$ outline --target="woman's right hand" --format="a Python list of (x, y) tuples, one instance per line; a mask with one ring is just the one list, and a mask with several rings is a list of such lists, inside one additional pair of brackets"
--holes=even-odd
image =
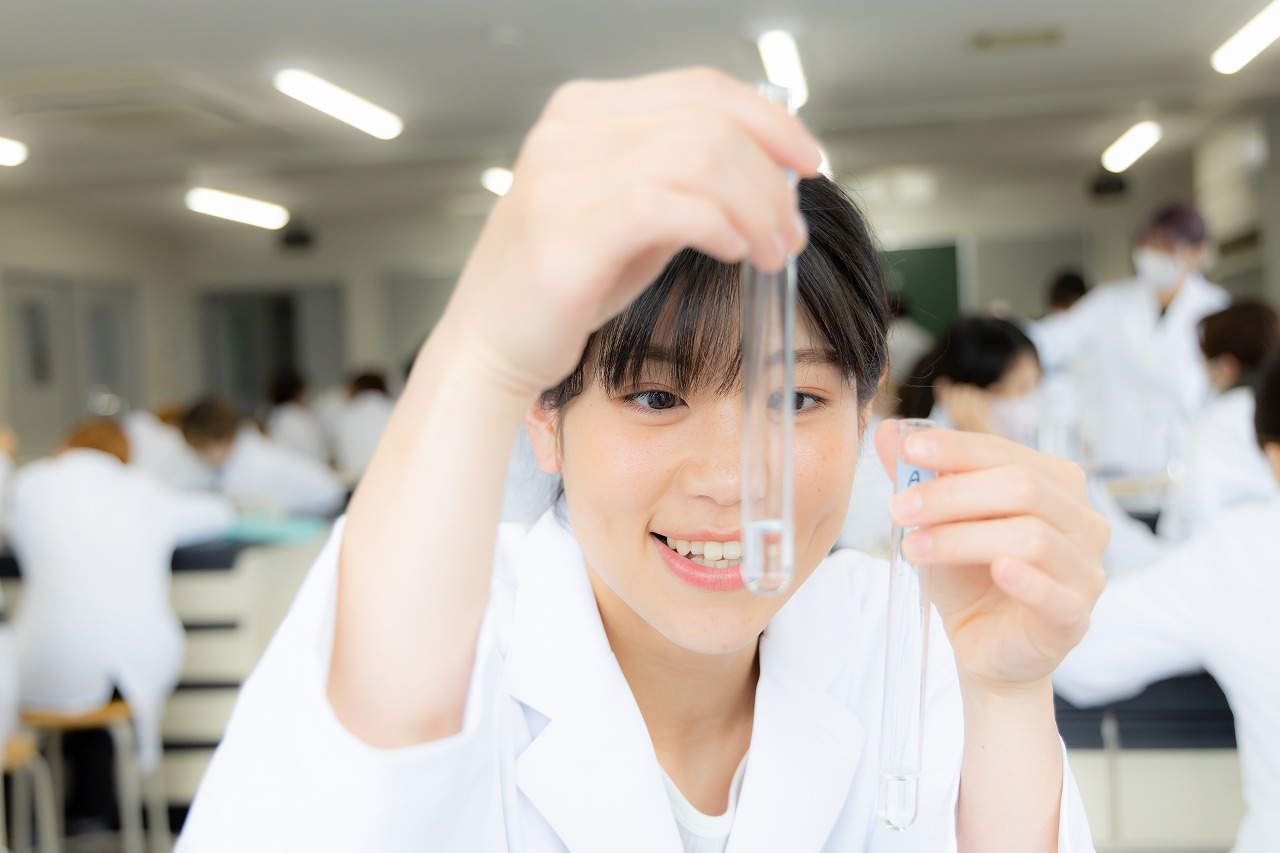
[(749, 258), (762, 268), (779, 269), (789, 252), (799, 252), (808, 237), (784, 170), (814, 176), (821, 157), (815, 138), (781, 106), (767, 102), (750, 87), (718, 71), (694, 68), (621, 81), (568, 83), (556, 92), (526, 139), (515, 166), (512, 189), (497, 204), (463, 272), (445, 318), (462, 342), (503, 387), (530, 398), (564, 378), (578, 362), (588, 336), (635, 299), (679, 249), (689, 246), (727, 263)]

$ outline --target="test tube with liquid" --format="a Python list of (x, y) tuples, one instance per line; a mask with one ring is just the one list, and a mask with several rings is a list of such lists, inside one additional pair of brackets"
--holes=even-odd
[[(915, 529), (895, 526), (892, 531), (888, 601), (886, 660), (880, 753), (879, 815), (891, 829), (905, 830), (915, 822), (918, 809), (918, 788), (922, 757), (924, 708), (930, 613), (930, 568), (913, 564), (902, 552), (903, 539)], [(937, 477), (935, 472), (908, 464), (899, 452), (895, 494)], [(939, 427), (936, 423), (921, 418), (898, 421), (899, 447), (912, 432)]]
[[(796, 288), (795, 259), (792, 255), (781, 270), (770, 272), (758, 269), (748, 261), (742, 267), (742, 348), (743, 413), (742, 458), (742, 554), (740, 572), (746, 588), (763, 595), (780, 593), (790, 585), (793, 575), (794, 553), (792, 449), (794, 342)], [(761, 94), (770, 101), (785, 104), (794, 115), (794, 106), (787, 88), (765, 84), (760, 87)]]

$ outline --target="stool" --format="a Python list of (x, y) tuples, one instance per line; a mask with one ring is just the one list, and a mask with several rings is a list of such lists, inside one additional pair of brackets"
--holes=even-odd
[[(30, 733), (20, 732), (10, 737), (5, 745), (3, 772), (13, 777), (13, 809), (15, 816), (13, 847), (14, 853), (29, 853), (31, 849), (31, 797), (34, 784), (36, 816), (39, 831), (41, 853), (60, 853), (61, 843), (60, 825), (58, 819), (58, 804), (49, 767), (39, 751), (35, 739)], [(0, 808), (0, 846), (6, 835), (4, 808)]]
[(62, 752), (62, 737), (66, 732), (105, 729), (113, 742), (115, 765), (116, 794), (119, 805), (123, 853), (144, 853), (144, 840), (142, 826), (142, 802), (145, 797), (152, 853), (168, 853), (172, 843), (168, 825), (167, 802), (159, 766), (146, 779), (142, 779), (137, 765), (131, 709), (123, 699), (114, 699), (100, 708), (83, 714), (67, 714), (50, 711), (22, 711), (21, 723), (44, 734), (58, 802), (58, 816), (60, 821), (65, 791)]

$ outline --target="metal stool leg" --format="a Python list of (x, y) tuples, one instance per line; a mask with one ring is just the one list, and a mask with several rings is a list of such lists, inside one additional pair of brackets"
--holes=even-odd
[(122, 853), (145, 853), (145, 849), (141, 818), (142, 802), (135, 750), (132, 723), (127, 720), (107, 726), (115, 749), (116, 792), (119, 805), (121, 828)]
[(12, 783), (12, 848), (15, 853), (31, 853), (31, 777), (26, 766), (15, 769), (11, 775)]
[(50, 768), (42, 756), (37, 756), (26, 770), (34, 784), (36, 815), (41, 853), (61, 853), (62, 846), (61, 823), (59, 819), (58, 802)]
[(146, 801), (149, 840), (152, 853), (171, 853), (172, 841), (169, 825), (167, 793), (165, 789), (161, 765), (157, 764), (149, 776), (143, 780), (143, 784)]
[[(4, 804), (1, 800), (0, 803), (0, 850), (8, 851), (8, 836)], [(17, 772), (13, 776), (15, 788), (14, 799), (16, 812), (17, 798), (16, 788), (17, 782)], [(2, 781), (0, 781), (0, 800), (3, 798)]]
[(45, 736), (46, 740), (45, 749), (51, 774), (57, 806), (60, 814), (59, 824), (61, 827), (65, 816), (66, 788), (66, 766), (63, 754), (63, 743), (61, 733), (56, 731), (46, 731)]

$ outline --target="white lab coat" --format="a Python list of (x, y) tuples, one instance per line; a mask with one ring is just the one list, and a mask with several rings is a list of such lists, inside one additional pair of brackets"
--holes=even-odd
[(396, 401), (387, 395), (377, 391), (364, 391), (352, 398), (334, 420), (334, 457), (337, 469), (357, 476), (367, 467), (379, 440), (389, 421)]
[(274, 407), (270, 414), (267, 425), (267, 435), (281, 445), (310, 457), (327, 465), (329, 458), (328, 445), (321, 422), (315, 413), (308, 407), (295, 402), (288, 402)]
[(1235, 388), (1215, 398), (1198, 418), (1191, 431), (1183, 458), (1184, 470), (1167, 495), (1158, 525), (1159, 535), (1173, 541), (1184, 541), (1206, 527), (1221, 512), (1237, 505), (1267, 501), (1280, 497), (1280, 489), (1266, 457), (1257, 444), (1254, 423), (1255, 402), (1252, 388)]
[(122, 426), (129, 444), (129, 464), (146, 471), (162, 481), (177, 488), (206, 490), (211, 488), (213, 472), (199, 457), (185, 440), (181, 431), (161, 421), (151, 412), (144, 410), (133, 410), (124, 417)]
[(263, 435), (255, 427), (246, 425), (240, 429), (228, 455), (215, 474), (214, 486), (237, 502), (270, 512), (323, 515), (334, 513), (340, 508), (345, 497), (345, 489), (334, 473), (325, 465), (307, 456), (282, 446)]
[(1280, 595), (1280, 575), (1276, 561), (1280, 546), (1280, 505), (1280, 501), (1239, 507), (1222, 514), (1215, 523), (1147, 569), (1110, 582), (1095, 608), (1089, 633), (1053, 676), (1058, 693), (1076, 705), (1087, 706), (1128, 698), (1158, 680), (1203, 669), (1212, 674), (1226, 694), (1234, 714), (1247, 813), (1238, 831), (1234, 853), (1273, 853), (1280, 848), (1280, 676), (1280, 624), (1275, 617), (1275, 604)]
[[(320, 556), (290, 613), (243, 690), (223, 740), (195, 798), (179, 847), (181, 853), (270, 850), (347, 851), (632, 851), (678, 853), (682, 848), (660, 767), (641, 714), (607, 641), (577, 542), (550, 512), (531, 529), (504, 524), (499, 535), (491, 602), (481, 630), (462, 732), (439, 741), (391, 750), (373, 749), (349, 734), (337, 720), (325, 696), (332, 639), (341, 524)], [(727, 846), (730, 852), (952, 851), (962, 743), (962, 712), (953, 658), (936, 615), (928, 682), (920, 819), (908, 833), (889, 832), (876, 815), (879, 724), (883, 674), (887, 569), (885, 564), (846, 550), (828, 559), (778, 614), (763, 636), (753, 732), (734, 827)], [(1069, 772), (1065, 773), (1060, 850), (1092, 850), (1086, 818)]]
[(99, 451), (77, 448), (23, 467), (14, 478), (8, 522), (13, 549), (23, 574), (23, 598), (14, 623), (20, 659), (22, 706), (79, 713), (105, 705), (117, 687), (133, 709), (142, 767), (153, 768), (160, 755), (160, 724), (165, 700), (178, 681), (183, 653), (183, 628), (169, 605), (170, 564), (175, 545), (213, 538), (235, 523), (232, 505), (220, 495), (180, 491)]
[(1166, 471), (1167, 463), (1181, 452), (1190, 424), (1208, 399), (1210, 390), (1200, 357), (1197, 325), (1201, 319), (1229, 304), (1227, 292), (1192, 273), (1162, 317), (1155, 293), (1137, 279), (1096, 287), (1070, 309), (1028, 325), (1047, 373), (1069, 370), (1077, 359), (1085, 358), (1078, 395), (1084, 433), (1091, 461), (1104, 473), (1149, 474)]

